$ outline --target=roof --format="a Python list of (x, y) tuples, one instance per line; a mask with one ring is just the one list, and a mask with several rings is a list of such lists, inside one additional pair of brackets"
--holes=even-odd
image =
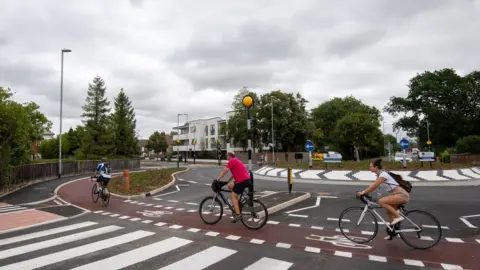
[(197, 122), (202, 122), (211, 120), (216, 119), (218, 119), (218, 122), (226, 122), (226, 120), (221, 118), (222, 117), (211, 117), (207, 118), (201, 118), (189, 121), (186, 123), (180, 126), (176, 126), (171, 129), (175, 130), (187, 128), (189, 127), (190, 123)]

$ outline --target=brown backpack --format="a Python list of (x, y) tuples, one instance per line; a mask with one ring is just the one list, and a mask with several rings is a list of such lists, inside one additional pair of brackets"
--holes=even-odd
[(391, 177), (395, 179), (395, 180), (399, 185), (401, 187), (407, 191), (409, 193), (411, 193), (412, 188), (412, 184), (409, 181), (403, 180), (402, 176), (391, 172), (388, 172), (388, 173)]

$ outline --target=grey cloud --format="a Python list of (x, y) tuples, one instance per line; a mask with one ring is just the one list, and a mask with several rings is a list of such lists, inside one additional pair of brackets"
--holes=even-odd
[(326, 52), (337, 56), (344, 57), (356, 52), (368, 46), (373, 45), (378, 42), (384, 37), (387, 32), (387, 29), (368, 29), (361, 31), (355, 31), (350, 34), (345, 34), (337, 37), (330, 41), (326, 48)]

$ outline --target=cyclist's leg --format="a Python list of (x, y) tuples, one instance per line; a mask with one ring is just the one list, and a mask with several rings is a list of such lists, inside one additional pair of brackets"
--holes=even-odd
[(238, 196), (242, 194), (244, 190), (248, 185), (247, 181), (243, 181), (239, 183), (235, 183), (232, 190), (232, 200), (236, 214), (232, 222), (235, 222), (243, 218), (240, 212), (239, 205)]
[(392, 221), (391, 219), (391, 224), (396, 223), (404, 219), (401, 217), (397, 211), (398, 205), (402, 204), (406, 201), (404, 197), (397, 194), (393, 194), (391, 195), (385, 196), (378, 200), (379, 204), (387, 211), (390, 217), (393, 217)]

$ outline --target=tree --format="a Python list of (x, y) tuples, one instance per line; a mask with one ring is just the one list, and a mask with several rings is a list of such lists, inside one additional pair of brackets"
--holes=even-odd
[[(373, 144), (367, 144), (357, 149), (353, 146), (353, 141), (348, 141), (349, 136), (344, 135), (342, 140), (338, 134), (344, 132), (338, 129), (338, 124), (343, 118), (346, 126), (349, 120), (354, 120), (357, 118), (346, 118), (347, 115), (354, 113), (367, 115), (374, 122), (380, 125), (381, 115), (379, 110), (372, 106), (368, 106), (352, 96), (348, 96), (343, 98), (335, 98), (320, 104), (311, 111), (311, 121), (315, 124), (316, 134), (320, 131), (324, 136), (314, 136), (314, 142), (317, 146), (322, 145), (329, 146), (331, 150), (339, 151), (346, 159), (356, 155), (353, 153), (363, 151), (366, 156), (376, 156), (378, 152), (382, 151), (383, 143), (381, 132), (378, 130), (373, 131), (369, 134), (364, 134), (370, 138), (374, 138), (379, 142), (369, 141)], [(367, 128), (366, 130), (371, 130)]]
[(401, 113), (405, 115), (394, 123), (394, 128), (400, 128), (407, 131), (408, 136), (418, 138), (420, 147), (425, 146), (427, 139), (427, 124), (429, 129), (431, 139), (434, 145), (438, 148), (453, 147), (459, 138), (474, 134), (480, 134), (480, 72), (475, 71), (464, 77), (459, 76), (453, 69), (444, 69), (433, 71), (426, 71), (411, 78), (408, 85), (409, 91), (407, 97), (391, 97), (384, 111), (396, 116)]
[(160, 133), (156, 130), (149, 138), (149, 139), (146, 146), (149, 151), (153, 150), (156, 155), (157, 159), (158, 158), (160, 152), (166, 152), (168, 145), (166, 141), (165, 136), (166, 136), (164, 132)]
[(260, 105), (258, 96), (256, 93), (249, 90), (244, 86), (234, 97), (234, 101), (232, 103), (232, 107), (234, 114), (226, 121), (228, 122), (226, 127), (227, 135), (227, 141), (234, 142), (240, 144), (244, 151), (246, 151), (248, 146), (247, 119), (247, 114), (246, 109), (243, 104), (243, 97), (246, 95), (251, 95), (255, 101), (254, 106), (250, 109), (251, 121), (251, 135), (253, 151), (254, 153), (256, 148), (261, 148), (261, 141), (260, 134), (261, 130), (257, 127), (258, 123), (258, 113)]
[(83, 108), (84, 112), (81, 116), (86, 119), (82, 121), (85, 125), (85, 130), (84, 135), (82, 138), (82, 152), (86, 155), (91, 154), (97, 156), (103, 156), (110, 152), (112, 146), (108, 144), (111, 137), (111, 130), (106, 129), (109, 124), (109, 115), (110, 109), (109, 107), (110, 103), (105, 96), (106, 87), (102, 77), (96, 76), (93, 80), (93, 84), (89, 84), (87, 95)]
[(272, 101), (273, 103), (273, 112), (274, 134), (275, 142), (280, 144), (283, 151), (285, 152), (286, 158), (288, 160), (287, 152), (292, 151), (302, 151), (305, 143), (307, 139), (313, 139), (315, 132), (315, 128), (312, 122), (308, 120), (309, 116), (305, 106), (307, 101), (298, 93), (295, 95), (291, 93), (287, 93), (277, 90), (261, 96), (258, 118), (258, 127), (262, 132), (262, 141), (266, 144), (272, 141), (272, 131), (271, 127), (272, 119)]
[(52, 124), (39, 110), (39, 106), (32, 102), (21, 104), (12, 100), (13, 94), (10, 88), (7, 89), (0, 87), (0, 170), (4, 169), (8, 165), (18, 165), (30, 162), (32, 151), (32, 146), (34, 142), (42, 139), (43, 132), (50, 129)]
[(471, 135), (459, 139), (456, 144), (456, 153), (461, 153), (480, 154), (480, 136), (476, 135)]
[(371, 134), (378, 134), (380, 125), (379, 122), (372, 118), (370, 114), (366, 113), (359, 112), (347, 113), (338, 123), (335, 132), (340, 140), (345, 143), (350, 143), (353, 147), (355, 152), (355, 156), (358, 162), (360, 161), (359, 150), (361, 148), (367, 147), (370, 145), (374, 145), (378, 144), (378, 140)]
[(390, 134), (386, 134), (384, 135), (385, 147), (388, 147), (389, 142), (391, 145), (391, 150), (394, 152), (400, 151), (401, 149), (399, 142), (398, 143), (396, 137)]
[(135, 112), (131, 102), (126, 94), (122, 88), (119, 93), (115, 100), (115, 111), (112, 116), (112, 122), (114, 130), (113, 134), (114, 134), (113, 142), (115, 149), (115, 154), (123, 156), (129, 156), (138, 155), (140, 151), (138, 140), (135, 133), (136, 125)]

